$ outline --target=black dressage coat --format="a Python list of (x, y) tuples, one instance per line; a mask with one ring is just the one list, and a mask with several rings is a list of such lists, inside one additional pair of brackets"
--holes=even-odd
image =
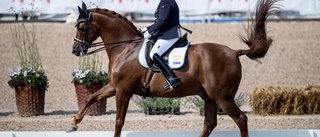
[(179, 18), (179, 8), (175, 0), (161, 0), (155, 12), (155, 16), (156, 18), (154, 24), (150, 25), (152, 26), (147, 27), (148, 32), (152, 35), (153, 38), (158, 39), (168, 39), (179, 38), (179, 34), (177, 29), (178, 29), (180, 25)]

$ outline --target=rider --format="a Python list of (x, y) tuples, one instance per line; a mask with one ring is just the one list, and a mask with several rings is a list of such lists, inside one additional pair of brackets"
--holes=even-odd
[(142, 30), (145, 39), (144, 44), (145, 44), (149, 41), (150, 37), (157, 39), (157, 40), (152, 49), (150, 53), (150, 57), (153, 61), (160, 69), (163, 74), (167, 80), (168, 84), (162, 89), (167, 90), (176, 86), (181, 83), (180, 78), (178, 78), (169, 66), (164, 60), (161, 56), (179, 39), (181, 35), (179, 17), (179, 8), (175, 0), (160, 0), (159, 4), (155, 12), (155, 16), (156, 20), (155, 20), (154, 24), (143, 29)]

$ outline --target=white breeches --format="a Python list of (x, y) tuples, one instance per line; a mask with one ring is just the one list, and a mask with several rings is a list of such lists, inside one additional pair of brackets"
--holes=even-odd
[(176, 41), (180, 38), (175, 38), (173, 39), (167, 39), (169, 40), (162, 39), (158, 39), (154, 45), (150, 53), (150, 57), (153, 61), (153, 56), (156, 52), (159, 56), (162, 56)]
[[(181, 30), (179, 28), (177, 29), (179, 36), (179, 38), (169, 39), (158, 39), (151, 50), (150, 55), (150, 57), (153, 61), (153, 56), (156, 52), (159, 56), (161, 56), (177, 41), (178, 41), (181, 36)], [(142, 44), (146, 44), (147, 40), (144, 40), (146, 41)]]

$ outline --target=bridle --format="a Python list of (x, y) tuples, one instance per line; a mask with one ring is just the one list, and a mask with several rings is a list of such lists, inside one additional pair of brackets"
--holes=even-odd
[[(143, 40), (143, 38), (134, 39), (130, 40), (123, 41), (110, 43), (98, 42), (90, 44), (91, 43), (87, 42), (88, 32), (89, 28), (93, 28), (95, 35), (99, 35), (99, 34), (92, 26), (90, 22), (92, 15), (90, 12), (88, 19), (78, 19), (75, 26), (76, 28), (81, 23), (85, 23), (85, 25), (82, 31), (84, 32), (84, 38), (83, 40), (76, 38), (74, 38), (74, 42), (79, 44), (80, 46), (80, 54), (83, 56), (90, 55), (98, 52), (101, 51), (109, 49), (131, 43), (135, 43), (142, 42)], [(96, 49), (88, 53), (84, 52), (86, 51), (90, 48), (94, 47), (98, 47), (99, 46), (103, 46), (103, 47)], [(109, 47), (105, 48), (106, 44)]]

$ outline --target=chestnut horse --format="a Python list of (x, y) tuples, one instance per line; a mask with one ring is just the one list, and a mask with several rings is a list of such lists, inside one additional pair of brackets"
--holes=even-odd
[[(250, 48), (246, 50), (234, 50), (224, 45), (213, 43), (192, 44), (189, 48), (185, 65), (181, 68), (173, 71), (181, 80), (181, 84), (170, 90), (163, 91), (163, 87), (167, 84), (162, 74), (158, 73), (154, 74), (150, 82), (150, 95), (156, 97), (168, 97), (173, 98), (194, 95), (199, 95), (205, 99), (205, 110), (204, 125), (200, 137), (208, 137), (217, 124), (217, 105), (220, 105), (224, 112), (231, 117), (240, 129), (241, 137), (248, 137), (247, 116), (239, 109), (234, 100), (242, 75), (242, 70), (239, 56), (245, 55), (252, 59), (256, 59), (264, 57), (273, 41), (266, 33), (266, 19), (277, 7), (274, 5), (278, 0), (259, 0), (257, 4), (255, 18), (247, 29), (247, 36), (239, 36), (245, 44)], [(138, 57), (139, 50), (142, 42), (143, 36), (135, 26), (123, 16), (112, 11), (98, 8), (87, 10), (86, 6), (82, 4), (82, 9), (78, 6), (80, 14), (76, 26), (77, 28), (75, 42), (73, 46), (73, 54), (78, 55), (85, 55), (88, 49), (96, 39), (100, 36), (104, 44), (103, 44), (109, 58), (109, 63), (108, 67), (109, 75), (109, 83), (97, 92), (88, 97), (86, 106), (78, 112), (71, 123), (71, 131), (77, 130), (77, 124), (80, 123), (89, 107), (98, 100), (115, 96), (116, 98), (116, 119), (114, 137), (120, 137), (122, 128), (124, 125), (130, 98), (135, 94), (141, 95), (143, 86), (148, 69), (144, 68), (139, 64)]]

